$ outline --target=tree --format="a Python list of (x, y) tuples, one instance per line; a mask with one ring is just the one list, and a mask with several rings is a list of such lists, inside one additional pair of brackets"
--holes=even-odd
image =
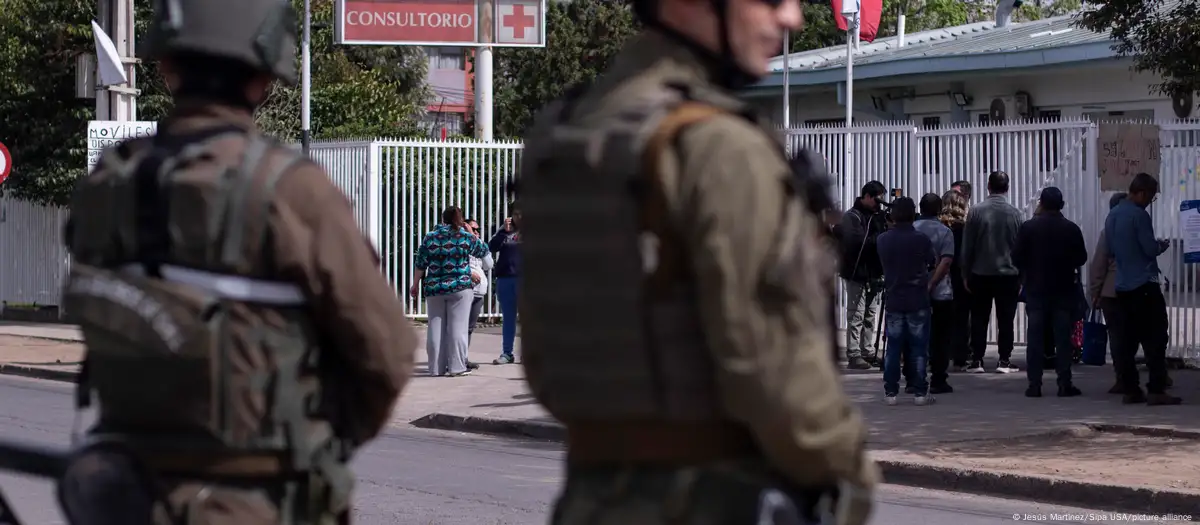
[(494, 54), (494, 99), (496, 136), (518, 138), (530, 123), (536, 110), (562, 95), (570, 86), (591, 81), (608, 66), (611, 58), (639, 28), (627, 3), (602, 0), (550, 1), (547, 16), (547, 44), (545, 48), (500, 48)]
[(1159, 0), (1107, 0), (1089, 2), (1089, 9), (1084, 11), (1077, 23), (1083, 28), (1102, 33), (1110, 32), (1115, 42), (1113, 48), (1122, 57), (1134, 57), (1133, 69), (1139, 72), (1152, 72), (1162, 76), (1163, 81), (1153, 86), (1155, 92), (1169, 96), (1192, 93), (1200, 89), (1200, 54), (1195, 53), (1200, 47), (1200, 0), (1181, 0), (1176, 3), (1166, 3)]
[[(74, 98), (76, 56), (94, 52), (90, 22), (95, 16), (95, 0), (4, 0), (0, 15), (0, 127), (0, 141), (8, 146), (15, 160), (12, 174), (0, 189), (17, 197), (44, 204), (65, 205), (75, 180), (85, 173), (87, 121), (94, 119), (94, 101)], [(314, 138), (351, 138), (413, 134), (429, 93), (425, 83), (425, 57), (419, 48), (410, 47), (339, 46), (333, 43), (333, 0), (314, 0), (312, 54), (313, 63), (312, 118)], [(257, 115), (261, 128), (287, 142), (298, 139), (300, 126), (300, 88), (276, 85)], [(154, 64), (145, 63), (137, 65), (139, 120), (159, 120), (171, 109), (171, 99)], [(137, 40), (145, 38), (151, 16), (152, 0), (135, 0)], [(292, 0), (299, 10), (303, 0)]]
[[(334, 42), (334, 0), (314, 0), (312, 4), (312, 134), (314, 138), (325, 139), (414, 136), (419, 134), (417, 117), (423, 113), (430, 94), (426, 81), (426, 56), (420, 48), (412, 46), (340, 46)], [(263, 107), (258, 111), (258, 122), (265, 132), (287, 141), (299, 141), (301, 126), (301, 91), (299, 86), (292, 87), (276, 84)], [(291, 0), (298, 13), (303, 11), (303, 0)], [(301, 64), (297, 56), (297, 71)]]

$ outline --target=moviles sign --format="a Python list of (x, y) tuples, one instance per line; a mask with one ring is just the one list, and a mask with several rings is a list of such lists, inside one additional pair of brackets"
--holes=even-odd
[(335, 6), (335, 23), (336, 41), (341, 44), (386, 45), (465, 46), (486, 45), (509, 47), (544, 46), (544, 0), (337, 0)]

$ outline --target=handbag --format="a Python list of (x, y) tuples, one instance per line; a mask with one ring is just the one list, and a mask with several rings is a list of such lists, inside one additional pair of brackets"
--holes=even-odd
[(1099, 311), (1093, 307), (1083, 322), (1082, 355), (1082, 362), (1087, 365), (1102, 366), (1106, 364), (1106, 354), (1108, 338), (1107, 328)]

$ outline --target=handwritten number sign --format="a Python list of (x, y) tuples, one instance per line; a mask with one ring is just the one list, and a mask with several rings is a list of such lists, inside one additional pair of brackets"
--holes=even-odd
[(1161, 161), (1161, 143), (1159, 126), (1150, 124), (1118, 123), (1107, 122), (1099, 124), (1098, 144), (1098, 167), (1103, 191), (1127, 191), (1130, 182), (1135, 175), (1144, 172), (1158, 180)]

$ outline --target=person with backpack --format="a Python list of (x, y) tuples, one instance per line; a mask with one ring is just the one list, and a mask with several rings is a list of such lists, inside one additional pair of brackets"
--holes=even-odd
[(833, 268), (807, 185), (798, 184), (774, 125), (737, 96), (738, 90), (759, 80), (782, 45), (784, 29), (800, 30), (803, 12), (798, 2), (765, 3), (754, 0), (633, 0), (633, 10), (645, 28), (627, 42), (593, 83), (580, 85), (542, 109), (528, 128), (520, 174), (522, 278), (520, 285), (522, 361), (531, 393), (566, 428), (565, 489), (555, 503), (551, 525), (616, 524), (663, 525), (739, 524), (808, 525), (821, 522), (866, 525), (880, 472), (866, 452), (867, 428), (843, 389), (836, 364), (829, 305)]
[[(291, 147), (265, 137), (254, 125), (254, 109), (265, 101), (274, 80), (295, 84), (296, 14), (289, 3), (276, 0), (181, 0), (156, 3), (141, 57), (156, 61), (175, 102), (170, 114), (157, 125), (157, 136), (133, 139), (104, 151), (94, 171), (75, 185), (64, 241), (73, 261), (63, 292), (63, 304), (82, 332), (85, 350), (76, 399), (81, 410), (99, 400), (96, 421), (86, 437), (104, 449), (70, 464), (59, 495), (70, 523), (122, 516), (120, 523), (203, 524), (349, 523), (354, 476), (347, 462), (392, 420), (392, 410), (414, 367), (415, 333), (393, 288), (379, 270), (379, 256), (360, 230), (348, 200), (320, 166)], [(109, 481), (132, 477), (141, 481), (113, 491)]]

